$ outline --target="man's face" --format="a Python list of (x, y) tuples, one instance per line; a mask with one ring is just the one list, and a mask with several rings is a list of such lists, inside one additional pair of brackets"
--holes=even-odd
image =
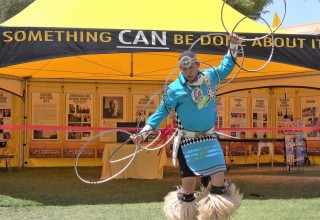
[(118, 102), (115, 100), (113, 100), (110, 104), (111, 109), (116, 110), (118, 109)]
[(188, 81), (193, 81), (196, 77), (198, 74), (198, 72), (200, 64), (199, 62), (194, 62), (196, 63), (192, 63), (192, 65), (190, 67), (186, 68), (182, 68), (180, 67), (182, 73), (187, 80)]

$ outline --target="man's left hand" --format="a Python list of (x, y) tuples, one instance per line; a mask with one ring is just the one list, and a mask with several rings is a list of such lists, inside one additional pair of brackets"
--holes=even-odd
[(230, 34), (230, 39), (231, 43), (235, 44), (239, 44), (239, 38), (237, 34), (233, 33)]

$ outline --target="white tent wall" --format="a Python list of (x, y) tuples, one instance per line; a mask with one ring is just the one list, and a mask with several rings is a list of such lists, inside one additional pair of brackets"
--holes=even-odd
[(304, 74), (300, 75), (294, 74), (289, 74), (284, 77), (279, 76), (275, 77), (262, 77), (249, 79), (245, 79), (237, 78), (228, 85), (219, 89), (218, 94), (223, 94), (228, 93), (234, 91), (244, 90), (248, 89), (266, 87), (286, 87), (284, 86), (291, 87), (302, 87), (320, 89), (320, 72), (316, 72), (318, 73), (308, 74)]
[(20, 78), (11, 76), (6, 76), (8, 77), (1, 76), (0, 79), (0, 89), (4, 90), (5, 91), (11, 92), (11, 93), (21, 97), (23, 97), (23, 86), (24, 80)]
[[(7, 147), (9, 150), (9, 152), (14, 154), (14, 156), (9, 162), (11, 167), (19, 167), (19, 168), (24, 166), (25, 146), (25, 133), (24, 129), (17, 129), (22, 125), (24, 125), (24, 108), (25, 104), (24, 101), (23, 92), (21, 92), (21, 96), (16, 94), (20, 94), (21, 89), (19, 89), (22, 83), (11, 79), (6, 80), (0, 79), (1, 83), (0, 96), (0, 108), (2, 112), (4, 109), (8, 109), (10, 113), (9, 117), (5, 117), (1, 111), (0, 117), (2, 121), (1, 125), (12, 127), (10, 128), (1, 128), (1, 141), (7, 141)], [(8, 166), (6, 159), (1, 161), (1, 166)], [(5, 133), (9, 135), (9, 137), (5, 137)]]
[[(93, 100), (93, 105), (90, 109), (91, 119), (91, 127), (101, 127), (101, 130), (92, 130), (92, 136), (106, 129), (116, 128), (116, 123), (121, 121), (126, 122), (134, 121), (133, 108), (133, 94), (153, 94), (163, 87), (163, 83), (139, 82), (103, 81), (99, 81), (93, 80), (84, 82), (80, 80), (70, 80), (58, 81), (54, 80), (30, 79), (28, 82), (28, 98), (27, 105), (28, 117), (27, 124), (31, 125), (34, 118), (32, 114), (32, 93), (58, 93), (60, 97), (59, 106), (59, 126), (61, 126), (61, 130), (58, 129), (58, 140), (33, 139), (33, 130), (27, 130), (28, 156), (26, 162), (26, 166), (33, 167), (70, 166), (74, 166), (74, 153), (78, 151), (84, 143), (84, 140), (73, 140), (68, 138), (68, 134), (70, 130), (64, 130), (63, 127), (67, 126), (71, 126), (68, 120), (68, 94), (92, 94)], [(123, 96), (125, 101), (123, 109), (125, 110), (123, 119), (108, 119), (105, 124), (101, 124), (102, 110), (101, 94), (108, 96)], [(92, 150), (93, 154), (87, 158), (81, 158), (81, 166), (98, 166), (102, 165), (101, 157), (105, 144), (118, 144), (114, 138), (115, 133), (111, 133), (112, 142), (102, 141), (98, 138), (88, 147), (88, 152)], [(52, 156), (53, 152), (56, 155)]]
[[(92, 127), (101, 127), (101, 94), (123, 94), (126, 98), (125, 108), (126, 110), (126, 117), (118, 121), (135, 121), (134, 114), (134, 104), (133, 95), (142, 93), (152, 95), (157, 91), (163, 87), (163, 83), (139, 82), (123, 82), (113, 81), (115, 82), (102, 81), (98, 82), (94, 81), (89, 82), (69, 81), (61, 81), (29, 80), (27, 84), (28, 97), (26, 101), (27, 105), (27, 119), (26, 124), (32, 125), (32, 102), (32, 92), (59, 93), (61, 98), (59, 109), (60, 114), (59, 119), (59, 125), (62, 126), (57, 140), (32, 140), (32, 130), (27, 130), (26, 147), (26, 166), (32, 167), (55, 166), (74, 166), (74, 157), (68, 156), (66, 152), (73, 151), (77, 151), (84, 143), (84, 141), (75, 141), (67, 140), (67, 132), (62, 127), (68, 126), (67, 115), (67, 104), (66, 95), (68, 92), (79, 93), (92, 93), (94, 98), (94, 102), (92, 123)], [(243, 96), (249, 98), (248, 107), (248, 115), (252, 114), (251, 100), (254, 94), (266, 97), (271, 101), (268, 110), (270, 121), (267, 127), (276, 127), (276, 113), (275, 98), (284, 97), (284, 86), (291, 84), (275, 84), (269, 79), (269, 84), (271, 88), (268, 88), (268, 82), (263, 84), (257, 83), (258, 86), (254, 88), (248, 86), (248, 90), (243, 90), (248, 85), (257, 85), (254, 81), (248, 84), (248, 82), (234, 82), (227, 86), (233, 89), (241, 88), (242, 91), (236, 91), (223, 95), (227, 101), (225, 107), (226, 111), (224, 116), (226, 120), (225, 124), (227, 128), (230, 121), (229, 115), (230, 111), (229, 97), (234, 96)], [(295, 118), (301, 117), (301, 97), (305, 96), (316, 97), (320, 97), (320, 89), (294, 88), (288, 87), (288, 93), (290, 97), (295, 99)], [(101, 153), (106, 143), (112, 145), (120, 143), (100, 141), (98, 139), (94, 141), (94, 156), (90, 158), (82, 158), (83, 165), (90, 166), (97, 166), (101, 165)], [(55, 157), (37, 157), (29, 155), (30, 150), (46, 151), (54, 149), (60, 152), (59, 156)], [(311, 160), (313, 164), (320, 164), (319, 157), (310, 156)], [(268, 131), (272, 139), (276, 136), (275, 131)], [(248, 116), (247, 121), (248, 125), (252, 124), (252, 119)], [(252, 133), (250, 130), (247, 134), (248, 138), (252, 138)], [(283, 156), (279, 155), (277, 160), (281, 162)], [(168, 124), (166, 120), (162, 125), (163, 128)], [(94, 135), (100, 131), (93, 131)], [(238, 84), (242, 84), (242, 87), (238, 87)], [(249, 160), (248, 163), (256, 163)], [(230, 134), (229, 130), (224, 133)], [(106, 125), (105, 128), (111, 128)]]
[[(101, 94), (123, 94), (126, 98), (125, 108), (126, 110), (126, 117), (121, 121), (135, 121), (134, 116), (134, 103), (133, 96), (136, 94), (148, 94), (152, 95), (164, 86), (162, 82), (157, 83), (153, 82), (143, 82), (95, 81), (88, 81), (88, 82), (69, 80), (61, 81), (51, 80), (29, 79), (26, 84), (25, 92), (26, 90), (25, 103), (19, 96), (14, 96), (13, 101), (13, 125), (26, 125), (30, 126), (34, 125), (31, 119), (35, 116), (32, 113), (32, 92), (59, 93), (61, 97), (59, 104), (59, 125), (62, 129), (58, 131), (60, 137), (56, 140), (32, 140), (32, 130), (14, 130), (10, 144), (16, 148), (18, 153), (16, 160), (11, 161), (13, 166), (27, 166), (32, 167), (55, 166), (74, 166), (74, 157), (65, 156), (65, 152), (78, 149), (85, 143), (82, 141), (71, 141), (66, 139), (67, 131), (63, 130), (64, 126), (68, 126), (67, 116), (66, 93), (70, 92), (77, 93), (93, 93), (94, 101), (92, 127), (100, 127), (101, 113)], [(305, 78), (306, 76), (286, 78), (280, 80), (276, 79), (272, 79), (245, 81), (236, 80), (220, 90), (217, 96), (224, 96), (227, 100), (225, 108), (225, 127), (229, 127), (229, 119), (230, 109), (229, 98), (232, 96), (243, 96), (249, 98), (248, 107), (248, 115), (252, 114), (251, 100), (254, 94), (259, 96), (268, 97), (270, 104), (268, 110), (270, 117), (270, 122), (267, 127), (276, 127), (276, 109), (275, 98), (284, 97), (284, 92), (287, 87), (288, 96), (295, 99), (294, 118), (300, 118), (302, 106), (301, 97), (320, 97), (319, 84), (313, 84), (314, 79), (320, 76), (312, 76)], [(97, 140), (94, 143), (94, 157), (81, 159), (86, 166), (96, 166), (101, 165), (101, 154), (105, 144), (120, 144), (115, 142), (108, 142)], [(38, 157), (30, 156), (30, 150), (47, 151), (53, 149), (60, 151), (60, 156), (48, 158), (44, 156)], [(311, 88), (300, 88), (296, 86), (302, 79)], [(312, 164), (320, 164), (320, 160), (318, 156), (310, 156)], [(252, 120), (249, 116), (246, 121), (248, 125), (252, 125)], [(271, 137), (276, 137), (276, 131), (269, 131)], [(252, 137), (252, 132), (248, 131), (248, 138)], [(315, 145), (316, 141), (310, 141), (311, 146)], [(277, 160), (281, 162), (282, 158), (280, 154)], [(162, 125), (164, 128), (167, 124), (166, 120)], [(24, 108), (26, 108), (26, 114), (24, 118)], [(249, 161), (249, 163), (255, 163), (255, 161)], [(93, 131), (96, 134), (100, 131)], [(225, 133), (230, 134), (227, 130)]]

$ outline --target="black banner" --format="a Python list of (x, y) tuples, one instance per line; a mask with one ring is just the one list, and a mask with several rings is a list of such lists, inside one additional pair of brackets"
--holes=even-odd
[[(181, 52), (190, 48), (196, 40), (197, 42), (192, 49), (197, 53), (210, 54), (225, 54), (229, 41), (229, 37), (224, 33), (214, 33), (197, 41), (203, 35), (208, 35), (208, 33), (198, 32), (135, 30), (88, 29), (56, 28), (40, 28), (0, 27), (0, 45), (1, 49), (0, 60), (0, 67), (38, 60), (61, 57), (90, 54), (105, 54), (135, 52)], [(320, 70), (320, 42), (319, 35), (277, 34), (271, 35), (262, 39), (258, 39), (266, 34), (238, 33), (241, 38), (250, 39), (257, 39), (248, 41), (242, 43), (243, 50), (246, 58), (247, 57), (263, 60), (268, 60), (269, 56), (273, 52), (272, 61), (294, 65), (313, 69)], [(274, 42), (274, 52), (272, 49), (272, 42)]]

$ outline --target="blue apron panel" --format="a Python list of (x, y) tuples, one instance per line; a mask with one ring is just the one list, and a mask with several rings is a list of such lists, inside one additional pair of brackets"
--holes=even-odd
[(182, 150), (188, 166), (197, 176), (205, 176), (213, 174), (219, 172), (226, 171), (227, 169), (225, 159), (220, 145), (218, 139), (209, 140), (193, 143), (188, 144), (190, 145), (183, 145)]

